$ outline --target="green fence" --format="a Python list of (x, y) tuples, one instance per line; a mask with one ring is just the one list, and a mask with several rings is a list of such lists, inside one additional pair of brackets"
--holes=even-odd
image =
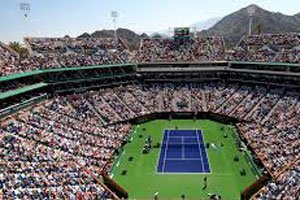
[[(120, 152), (118, 156), (117, 154), (117, 158), (114, 163), (109, 173), (112, 175), (110, 176), (113, 176), (116, 168), (120, 163), (122, 159), (123, 155), (125, 155), (126, 151), (121, 148), (121, 151), (118, 152)], [(128, 142), (132, 141), (135, 134), (136, 134), (137, 130), (139, 127), (139, 125), (135, 126), (134, 126), (133, 130), (132, 130), (127, 139)]]

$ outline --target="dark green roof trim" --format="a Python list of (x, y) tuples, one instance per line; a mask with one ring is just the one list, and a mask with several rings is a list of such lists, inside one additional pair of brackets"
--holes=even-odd
[(70, 66), (63, 68), (58, 68), (50, 69), (38, 70), (30, 72), (22, 73), (18, 73), (13, 75), (5, 76), (0, 78), (0, 82), (7, 81), (19, 78), (21, 78), (34, 75), (45, 73), (59, 72), (66, 71), (82, 70), (91, 69), (109, 68), (116, 67), (125, 67), (134, 66), (137, 64), (125, 63), (127, 64), (122, 64), (104, 65), (87, 66), (75, 67)]
[(25, 77), (39, 74), (43, 73), (43, 71), (41, 70), (37, 70), (35, 71), (22, 73), (18, 73), (13, 75), (5, 76), (0, 78), (0, 82), (7, 81), (11, 80)]
[(5, 92), (4, 93), (0, 93), (0, 100), (2, 100), (12, 96), (15, 96), (19, 94), (27, 92), (33, 90), (41, 88), (46, 86), (49, 84), (43, 83), (40, 83), (36, 84), (28, 86), (14, 90)]
[(235, 64), (239, 65), (237, 64), (248, 65), (256, 65), (267, 66), (265, 65), (272, 66), (276, 66), (291, 67), (300, 67), (300, 64), (292, 63), (287, 63), (271, 62), (246, 62), (232, 61), (227, 62), (230, 64)]
[(129, 64), (125, 63), (127, 64), (122, 64), (106, 65), (101, 65), (91, 66), (87, 66), (75, 67), (69, 66), (65, 68), (61, 68), (51, 69), (42, 70), (44, 74), (45, 73), (53, 72), (70, 71), (80, 70), (95, 69), (107, 68), (118, 67), (124, 67), (133, 66), (133, 64)]
[(239, 65), (249, 65), (272, 66), (277, 67), (275, 66), (292, 67), (300, 67), (300, 64), (292, 63), (279, 63), (257, 62), (249, 62), (227, 61), (219, 61), (211, 62), (207, 61), (209, 62), (164, 62), (142, 63), (132, 63), (118, 64), (104, 65), (88, 66), (74, 67), (70, 66), (63, 68), (59, 68), (40, 70), (24, 73), (18, 73), (16, 74), (3, 77), (0, 78), (0, 82), (21, 78), (44, 73), (60, 72), (67, 71), (82, 70), (93, 69), (108, 68), (117, 67), (131, 67), (129, 66), (135, 67), (140, 66), (161, 65), (195, 65), (200, 64), (205, 65), (214, 64), (214, 65), (218, 64)]
[(54, 83), (51, 83), (52, 85), (65, 83), (73, 83), (87, 81), (104, 80), (110, 78), (120, 78), (130, 76), (136, 75), (132, 73), (131, 74), (127, 73), (122, 73), (124, 74), (117, 74), (105, 76), (91, 78), (81, 79), (71, 79), (63, 81), (58, 81)]

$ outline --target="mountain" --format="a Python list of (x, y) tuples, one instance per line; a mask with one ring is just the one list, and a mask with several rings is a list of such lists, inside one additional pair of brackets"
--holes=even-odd
[[(214, 17), (216, 18), (212, 18), (202, 21), (200, 21), (190, 25), (191, 26), (186, 26), (191, 28), (191, 32), (198, 31), (200, 31), (205, 30), (210, 28), (214, 25), (220, 20), (223, 18), (219, 17)], [(153, 31), (149, 31), (148, 34), (151, 38), (155, 37), (154, 38), (160, 37), (161, 38), (169, 38), (170, 36), (170, 29), (162, 29), (164, 30)], [(196, 29), (196, 30), (194, 29), (195, 27)]]
[(213, 26), (223, 18), (220, 17), (216, 17), (212, 18), (202, 21), (197, 22), (191, 25), (191, 27), (196, 27), (197, 31), (207, 30), (208, 29), (212, 27)]
[(151, 35), (150, 38), (155, 39), (162, 39), (162, 36), (160, 34), (156, 33), (155, 33)]
[(164, 38), (169, 38), (169, 37), (166, 33), (160, 32), (154, 32), (156, 33), (152, 33), (150, 36), (150, 38), (161, 39), (161, 38), (166, 39)]
[(251, 5), (226, 16), (212, 27), (207, 30), (201, 32), (201, 34), (206, 35), (213, 35), (224, 36), (225, 40), (227, 46), (232, 47), (241, 39), (241, 37), (248, 34), (249, 20), (249, 10), (255, 10), (252, 18), (253, 18), (252, 34), (279, 33), (300, 32), (300, 17), (299, 19), (300, 13), (293, 16), (285, 15), (281, 13), (277, 12), (278, 13), (268, 11), (255, 5)]
[[(203, 21), (198, 22), (192, 25), (192, 27), (197, 27), (197, 31), (202, 30), (200, 33), (205, 36), (224, 36), (225, 42), (228, 47), (234, 47), (237, 43), (243, 36), (248, 34), (249, 20), (249, 10), (253, 10), (255, 11), (252, 17), (253, 21), (252, 30), (252, 34), (283, 33), (300, 32), (300, 13), (293, 15), (287, 15), (277, 12), (271, 12), (264, 9), (256, 5), (251, 5), (241, 9), (222, 18), (213, 18)], [(118, 28), (117, 31), (117, 35), (125, 41), (131, 50), (137, 49), (142, 38), (150, 38), (147, 34), (144, 33), (140, 35), (130, 30), (122, 28)], [(92, 34), (84, 33), (77, 37), (85, 37), (83, 38), (92, 37), (114, 37), (114, 30), (102, 30), (100, 31), (96, 31)], [(163, 38), (168, 37), (168, 30), (151, 33), (150, 37), (161, 37)]]
[[(143, 33), (142, 35), (137, 34), (129, 29), (120, 28), (116, 30), (117, 36), (127, 43), (128, 47), (132, 50), (135, 49), (137, 49), (142, 38), (146, 38), (148, 37), (147, 34)], [(100, 38), (109, 38), (114, 37), (114, 30), (102, 30), (100, 31), (96, 31), (93, 33), (92, 34), (84, 33), (81, 35), (77, 37), (81, 38), (91, 37)]]
[(78, 36), (78, 38), (87, 38), (91, 37), (91, 35), (85, 32), (86, 33), (81, 34), (83, 35)]
[(149, 37), (146, 33), (142, 33), (141, 36), (142, 39), (148, 39)]

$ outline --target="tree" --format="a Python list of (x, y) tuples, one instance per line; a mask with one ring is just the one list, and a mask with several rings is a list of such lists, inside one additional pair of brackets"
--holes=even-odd
[(19, 42), (14, 41), (9, 43), (9, 47), (18, 53), (22, 58), (27, 57), (28, 57), (29, 54), (28, 49), (22, 46), (21, 45)]
[(254, 30), (255, 33), (259, 35), (263, 33), (265, 29), (265, 27), (262, 23), (258, 23), (260, 24), (255, 25)]
[(14, 42), (10, 42), (9, 45), (9, 47), (16, 51), (20, 49), (21, 47), (20, 43), (15, 41)]

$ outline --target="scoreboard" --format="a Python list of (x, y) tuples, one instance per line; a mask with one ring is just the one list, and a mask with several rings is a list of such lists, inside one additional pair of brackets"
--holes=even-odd
[(190, 35), (190, 28), (188, 27), (176, 27), (178, 28), (174, 28), (174, 37), (177, 38), (188, 38)]

